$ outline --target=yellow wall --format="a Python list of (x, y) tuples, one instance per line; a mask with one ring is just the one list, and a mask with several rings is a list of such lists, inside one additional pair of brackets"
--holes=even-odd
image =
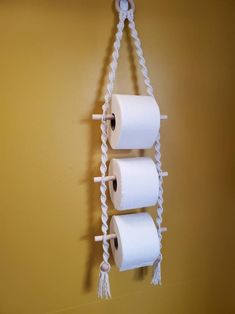
[[(110, 277), (113, 297), (111, 301), (100, 301), (96, 297), (98, 266), (101, 261), (101, 244), (93, 244), (93, 236), (100, 233), (100, 219), (99, 186), (92, 183), (92, 176), (99, 174), (100, 142), (99, 124), (90, 120), (91, 113), (100, 111), (105, 86), (106, 68), (109, 61), (116, 19), (109, 0), (63, 0), (0, 1), (0, 36), (1, 40), (0, 59), (1, 69), (0, 82), (1, 190), (0, 207), (0, 314), (91, 313), (135, 313), (184, 314), (235, 313), (234, 290), (234, 155), (233, 147), (234, 118), (234, 0), (185, 0), (173, 1), (158, 0), (136, 1), (136, 20), (153, 84), (162, 113), (169, 115), (169, 120), (162, 125), (162, 146), (163, 168), (169, 171), (169, 176), (165, 181), (165, 203), (164, 224), (169, 228), (164, 238), (163, 286), (154, 288), (150, 285), (151, 269), (144, 271), (132, 271), (121, 273), (113, 266)], [(120, 93), (145, 92), (139, 74), (137, 83), (131, 47), (125, 35), (123, 43), (115, 90)], [(134, 156), (139, 152), (119, 152), (113, 152), (110, 156)]]

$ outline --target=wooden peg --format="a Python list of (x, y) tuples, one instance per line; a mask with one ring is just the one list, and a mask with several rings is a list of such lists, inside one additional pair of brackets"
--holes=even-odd
[[(102, 235), (98, 235), (100, 236), (95, 236), (94, 238), (95, 242), (103, 241), (104, 236)], [(107, 240), (109, 240), (117, 238), (117, 235), (115, 234), (110, 234), (106, 236)]]
[[(92, 120), (101, 120), (103, 115), (101, 114), (92, 114)], [(104, 116), (104, 120), (114, 120), (115, 118), (116, 117), (112, 114), (107, 114)], [(168, 119), (168, 116), (166, 115), (160, 115), (160, 120), (164, 120)]]
[[(94, 237), (94, 241), (97, 242), (103, 241), (104, 236), (103, 235), (99, 235)], [(117, 238), (117, 235), (115, 234), (109, 234), (106, 236), (107, 240), (109, 240)], [(160, 230), (161, 234), (162, 232), (166, 232), (167, 230), (167, 228), (165, 227), (161, 227)]]
[[(116, 180), (116, 177), (114, 176), (105, 176), (104, 178), (104, 182), (112, 181)], [(93, 179), (95, 183), (100, 183), (102, 181), (102, 177), (94, 177)], [(161, 172), (161, 176), (164, 177), (168, 176), (168, 172)]]
[[(92, 114), (92, 120), (101, 120), (102, 118), (102, 114)], [(104, 116), (104, 119), (107, 120), (114, 120), (115, 118), (113, 114), (108, 114)]]
[[(105, 177), (104, 178), (104, 182), (113, 181), (117, 178), (114, 176), (107, 176)], [(102, 177), (94, 177), (93, 179), (95, 183), (98, 183), (102, 181)]]

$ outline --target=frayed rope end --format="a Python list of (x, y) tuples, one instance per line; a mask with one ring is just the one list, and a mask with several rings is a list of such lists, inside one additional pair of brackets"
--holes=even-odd
[(161, 260), (157, 259), (154, 263), (153, 268), (153, 275), (152, 279), (151, 284), (156, 285), (161, 285)]
[(98, 297), (102, 299), (104, 298), (107, 299), (111, 298), (110, 286), (109, 281), (109, 273), (105, 271), (100, 270), (98, 285)]

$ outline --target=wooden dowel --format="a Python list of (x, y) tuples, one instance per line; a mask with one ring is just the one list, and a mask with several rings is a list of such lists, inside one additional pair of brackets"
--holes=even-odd
[[(102, 118), (102, 114), (92, 114), (92, 120), (101, 120)], [(105, 115), (105, 120), (114, 120), (115, 119), (114, 115), (110, 114), (106, 114), (108, 115)]]
[[(94, 239), (95, 242), (103, 241), (103, 237), (105, 236), (102, 235), (97, 235), (99, 236), (95, 236)], [(106, 236), (107, 240), (109, 240), (117, 238), (117, 235), (115, 234), (109, 234)], [(167, 228), (166, 227), (162, 227), (160, 228), (161, 232), (166, 232), (167, 230)]]
[[(110, 234), (106, 236), (107, 240), (109, 240), (117, 238), (117, 235), (115, 234)], [(100, 236), (95, 236), (94, 238), (95, 242), (103, 241), (103, 235), (98, 235)]]
[[(117, 178), (114, 176), (105, 176), (104, 179), (105, 182), (112, 181), (113, 181)], [(102, 179), (102, 177), (94, 177), (93, 179), (95, 183), (100, 183)], [(163, 172), (162, 171), (161, 176), (164, 177), (168, 176), (168, 172)]]
[[(92, 114), (92, 120), (101, 120), (102, 118), (102, 114)], [(104, 119), (107, 120), (114, 120), (115, 118), (113, 114), (108, 114), (106, 115), (105, 115)], [(160, 115), (160, 119), (163, 120), (169, 119), (168, 118), (168, 116), (166, 115)]]
[[(108, 176), (104, 177), (104, 181), (106, 182), (109, 181), (113, 181), (117, 178), (114, 176)], [(95, 183), (98, 183), (102, 181), (102, 177), (94, 177), (93, 179)]]

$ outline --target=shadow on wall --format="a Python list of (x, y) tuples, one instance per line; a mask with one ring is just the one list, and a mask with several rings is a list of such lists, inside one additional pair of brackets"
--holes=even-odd
[[(101, 212), (100, 205), (97, 209), (97, 202), (99, 205), (100, 196), (99, 185), (93, 183), (93, 177), (99, 174), (99, 168), (100, 164), (94, 163), (94, 156), (100, 155), (101, 133), (99, 126), (100, 124), (91, 120), (91, 115), (94, 113), (100, 113), (102, 108), (105, 90), (109, 68), (112, 56), (114, 40), (115, 40), (116, 28), (118, 21), (116, 9), (113, 2), (112, 9), (114, 16), (114, 22), (106, 50), (105, 58), (104, 58), (95, 98), (93, 105), (93, 109), (89, 114), (89, 116), (83, 121), (88, 124), (90, 128), (90, 148), (88, 154), (88, 164), (86, 172), (87, 195), (89, 212), (88, 215), (87, 230), (86, 235), (81, 238), (87, 240), (89, 245), (88, 254), (86, 262), (86, 272), (84, 277), (83, 288), (84, 292), (88, 292), (92, 290), (93, 283), (92, 280), (92, 271), (95, 265), (97, 279), (98, 281), (99, 265), (102, 261), (102, 244), (94, 242), (94, 235), (101, 234)], [(133, 84), (133, 91), (136, 95), (140, 94), (136, 67), (134, 53), (130, 32), (128, 27), (125, 27), (123, 36), (123, 40), (126, 40), (128, 52), (128, 57), (130, 65), (131, 77)], [(134, 280), (142, 280), (147, 273), (147, 267), (137, 269), (134, 273)], [(108, 205), (109, 209), (112, 205), (109, 198), (107, 189)], [(114, 155), (118, 155), (123, 153), (122, 151), (116, 150)], [(139, 156), (144, 156), (144, 150), (139, 150)], [(110, 253), (110, 261), (112, 266), (114, 263)], [(141, 209), (143, 212), (145, 209)]]

